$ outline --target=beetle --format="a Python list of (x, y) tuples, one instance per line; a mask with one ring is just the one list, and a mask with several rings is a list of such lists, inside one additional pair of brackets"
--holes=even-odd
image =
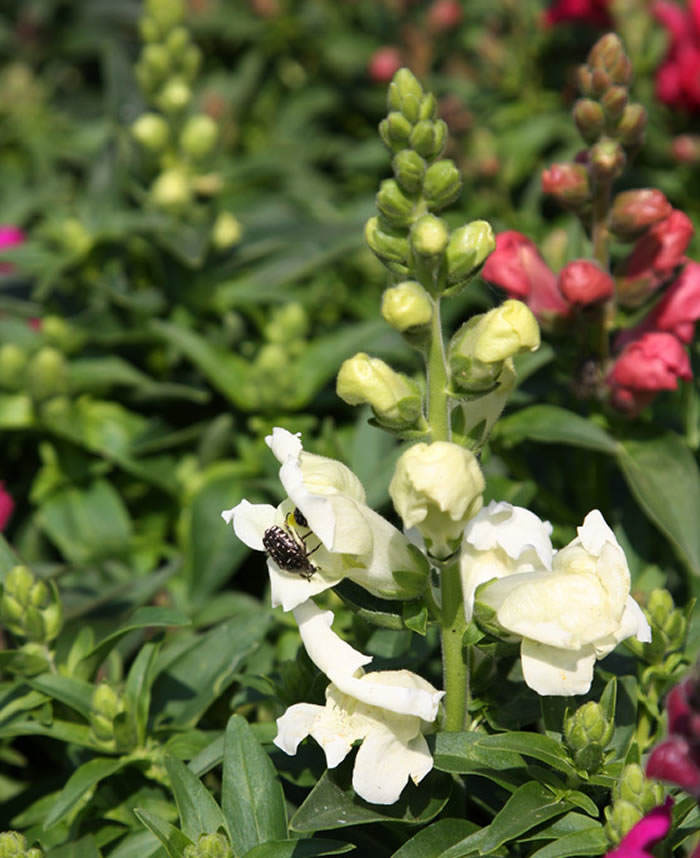
[(274, 525), (266, 530), (262, 538), (263, 546), (270, 557), (282, 570), (298, 574), (309, 581), (318, 568), (308, 558), (319, 548), (320, 544), (308, 552), (304, 537), (299, 535), (293, 528), (294, 524), (304, 527), (308, 527), (308, 522), (299, 509), (295, 509), (287, 518), (284, 526)]

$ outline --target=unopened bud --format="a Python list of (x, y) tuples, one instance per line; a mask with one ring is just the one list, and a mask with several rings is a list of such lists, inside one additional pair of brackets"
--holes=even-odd
[(447, 139), (447, 126), (443, 120), (432, 121), (428, 120), (420, 120), (413, 128), (409, 137), (409, 144), (418, 154), (431, 160), (439, 157), (443, 152)]
[(170, 57), (167, 50), (163, 45), (155, 43), (156, 44), (147, 44), (143, 49), (141, 61), (148, 74), (151, 81), (155, 82), (163, 80), (170, 71)]
[(656, 189), (640, 189), (622, 192), (616, 195), (613, 203), (610, 220), (610, 228), (617, 237), (628, 240), (637, 238), (649, 227), (670, 215), (672, 207), (663, 193)]
[(461, 174), (451, 160), (446, 159), (435, 162), (427, 169), (423, 183), (423, 194), (430, 209), (435, 211), (444, 208), (456, 199), (460, 194), (462, 186)]
[(0, 348), (0, 387), (12, 389), (19, 389), (22, 385), (23, 380), (22, 374), (27, 362), (27, 355), (23, 349), (13, 343), (5, 343)]
[(610, 140), (603, 140), (591, 146), (590, 153), (590, 162), (592, 172), (598, 177), (606, 180), (610, 180), (619, 176), (623, 169), (626, 161), (625, 155), (623, 149), (617, 142)]
[(496, 245), (494, 234), (491, 226), (487, 221), (475, 220), (451, 232), (446, 251), (447, 281), (450, 286), (462, 284), (466, 282), (478, 272)]
[(209, 154), (215, 146), (218, 134), (218, 126), (211, 117), (205, 114), (199, 114), (189, 118), (185, 124), (180, 137), (180, 145), (185, 154), (196, 159), (202, 158)]
[(585, 64), (578, 67), (577, 72), (577, 82), (579, 90), (582, 95), (589, 97), (596, 97), (601, 94), (594, 92), (593, 83), (592, 70)]
[(68, 388), (68, 378), (66, 362), (62, 353), (51, 346), (44, 346), (36, 353), (29, 362), (26, 373), (26, 380), (29, 391), (35, 399), (42, 399), (67, 392)]
[(194, 79), (200, 67), (202, 59), (202, 53), (198, 46), (194, 44), (190, 44), (184, 51), (180, 60), (180, 65), (182, 73), (187, 81), (191, 83)]
[(0, 858), (43, 858), (44, 852), (38, 847), (28, 848), (26, 839), (24, 835), (16, 831), (8, 831), (0, 833)]
[(240, 223), (236, 217), (229, 212), (223, 211), (218, 214), (212, 229), (211, 239), (213, 247), (218, 250), (225, 250), (235, 245), (240, 241), (242, 234), (242, 228)]
[(380, 122), (379, 129), (380, 135), (383, 141), (388, 148), (395, 152), (403, 149), (408, 146), (412, 128), (411, 124), (399, 111), (391, 111), (385, 119)]
[(93, 694), (91, 703), (90, 724), (92, 731), (99, 740), (107, 742), (114, 738), (114, 719), (124, 709), (119, 697), (112, 687), (106, 682), (101, 682), (96, 688)]
[(40, 643), (45, 643), (55, 638), (60, 630), (62, 622), (62, 608), (56, 588), (52, 583), (50, 589), (43, 580), (37, 580), (27, 566), (15, 566), (5, 577), (0, 605), (0, 620), (12, 633)]
[[(671, 594), (665, 589), (658, 588), (653, 590), (649, 596), (646, 612), (652, 626), (652, 630), (658, 630), (662, 635), (661, 647), (663, 651), (658, 654), (662, 657), (666, 651), (679, 648), (683, 645), (687, 628), (687, 622), (683, 613), (675, 607)], [(655, 640), (650, 646), (654, 646)]]
[(393, 265), (405, 269), (409, 254), (409, 244), (405, 235), (395, 235), (384, 229), (380, 229), (380, 223), (377, 217), (368, 219), (365, 229), (365, 238), (370, 248), (383, 263), (394, 270)]
[(406, 429), (414, 426), (422, 412), (422, 398), (417, 384), (405, 375), (396, 372), (384, 362), (379, 359), (370, 357), (364, 353), (359, 353), (343, 362), (337, 377), (337, 395), (351, 406), (367, 403), (371, 406), (379, 422), (388, 427), (396, 429)]
[(59, 238), (63, 247), (72, 255), (76, 257), (81, 257), (87, 254), (91, 249), (93, 245), (93, 241), (92, 237), (80, 220), (76, 218), (70, 217), (64, 219), (60, 225), (60, 231)]
[(161, 36), (160, 29), (156, 21), (149, 16), (144, 16), (139, 23), (139, 33), (144, 42), (148, 43), (157, 41)]
[(573, 113), (573, 117), (579, 131), (584, 140), (588, 143), (593, 143), (598, 140), (603, 131), (605, 120), (604, 112), (600, 104), (592, 99), (584, 98), (577, 101), (574, 106)]
[(419, 282), (412, 281), (406, 281), (388, 289), (384, 293), (382, 300), (381, 311), (384, 318), (391, 326), (402, 333), (414, 329), (426, 326), (431, 322), (433, 313), (433, 304), (431, 298)]
[(432, 93), (427, 93), (421, 100), (419, 107), (419, 120), (435, 120), (437, 117), (437, 101), (435, 97)]
[(541, 181), (543, 193), (554, 196), (561, 205), (575, 209), (589, 202), (591, 198), (591, 191), (588, 172), (584, 165), (573, 163), (552, 164), (554, 165), (542, 172)]
[(131, 133), (140, 145), (153, 152), (157, 153), (163, 150), (168, 142), (169, 132), (169, 125), (163, 117), (154, 113), (146, 113), (137, 119), (131, 126)]
[(188, 844), (183, 851), (183, 858), (234, 858), (229, 842), (223, 834), (218, 833), (214, 834), (204, 834), (199, 836), (196, 844)]
[(426, 258), (440, 256), (445, 250), (448, 244), (449, 236), (447, 225), (442, 219), (430, 214), (426, 214), (419, 218), (412, 227), (410, 235), (410, 245), (414, 255)]
[(577, 709), (573, 714), (565, 719), (564, 726), (564, 735), (565, 741), (573, 754), (576, 765), (591, 773), (597, 771), (602, 763), (604, 749), (612, 737), (614, 730), (614, 723), (606, 719), (601, 706), (593, 701), (589, 701)]
[(429, 551), (436, 557), (448, 556), (461, 536), (466, 524), (481, 508), (485, 481), (477, 460), (469, 450), (451, 442), (438, 441), (430, 444), (416, 443), (403, 453), (398, 461), (388, 490), (394, 506), (407, 530), (416, 526), (426, 541)]
[(630, 61), (626, 55), (620, 38), (615, 33), (607, 33), (598, 40), (591, 50), (587, 59), (588, 64), (591, 68), (604, 70), (609, 76), (613, 84), (626, 85), (631, 81), (632, 69)]
[(168, 51), (174, 58), (178, 58), (190, 42), (190, 38), (188, 30), (182, 26), (178, 26), (171, 30), (166, 38), (165, 45)]
[(415, 152), (409, 149), (404, 149), (397, 154), (393, 160), (392, 165), (396, 180), (404, 191), (410, 194), (417, 193), (421, 189), (426, 168), (426, 162)]
[(617, 85), (618, 86), (611, 86), (604, 94), (601, 99), (601, 105), (605, 114), (606, 119), (611, 129), (614, 128), (622, 116), (628, 101), (628, 91), (626, 87)]
[(644, 107), (638, 103), (632, 103), (627, 105), (617, 126), (616, 131), (616, 135), (622, 145), (626, 147), (634, 147), (639, 146), (643, 142), (647, 121), (647, 113)]
[(423, 94), (422, 86), (410, 70), (406, 68), (401, 68), (396, 72), (388, 89), (387, 99), (389, 110), (401, 112), (411, 123), (418, 121), (419, 109)]
[(172, 168), (162, 172), (155, 180), (150, 191), (150, 197), (153, 203), (159, 208), (176, 213), (182, 211), (191, 201), (191, 186), (188, 175), (180, 168)]
[(405, 194), (394, 179), (388, 179), (381, 182), (379, 193), (376, 196), (376, 205), (380, 212), (391, 226), (396, 228), (409, 226), (413, 221), (415, 201)]
[(606, 300), (613, 295), (615, 286), (612, 277), (595, 262), (591, 260), (579, 259), (568, 263), (560, 272), (558, 278), (558, 286), (560, 291), (568, 301), (579, 306), (586, 306)]
[(191, 89), (185, 81), (179, 78), (174, 78), (167, 82), (159, 94), (156, 100), (157, 105), (166, 113), (175, 113), (184, 110), (190, 102), (192, 95)]
[(639, 822), (643, 815), (639, 809), (632, 803), (625, 801), (618, 801), (613, 805), (605, 808), (606, 823), (605, 826), (605, 832), (613, 844), (619, 843), (626, 834)]
[(146, 7), (146, 12), (157, 24), (162, 32), (166, 32), (174, 27), (184, 19), (185, 7), (183, 0), (147, 0)]

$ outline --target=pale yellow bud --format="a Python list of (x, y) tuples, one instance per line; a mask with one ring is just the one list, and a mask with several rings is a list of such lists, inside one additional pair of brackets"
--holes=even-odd
[(509, 299), (484, 315), (479, 323), (477, 337), (474, 350), (474, 357), (484, 362), (502, 361), (522, 351), (533, 351), (540, 347), (540, 330), (535, 316), (525, 303), (514, 299)]
[(212, 245), (218, 250), (225, 250), (235, 245), (240, 241), (242, 233), (242, 228), (240, 223), (234, 215), (224, 211), (219, 213), (213, 225), (211, 237)]
[(169, 135), (169, 125), (163, 117), (154, 113), (146, 113), (139, 117), (131, 126), (131, 132), (133, 136), (139, 144), (153, 152), (160, 152), (166, 146)]
[(406, 281), (388, 289), (384, 293), (382, 301), (381, 311), (384, 318), (392, 327), (401, 332), (418, 327), (428, 325), (432, 319), (433, 309), (433, 303), (425, 289), (417, 281)]
[(380, 359), (370, 357), (364, 353), (359, 353), (343, 363), (337, 377), (337, 394), (346, 402), (351, 405), (368, 403), (373, 409), (378, 420), (387, 426), (398, 429), (407, 428), (414, 425), (421, 414), (422, 398), (417, 384), (405, 375), (396, 372)]
[(151, 188), (151, 199), (157, 207), (171, 211), (179, 211), (185, 208), (191, 201), (191, 186), (187, 175), (182, 169), (173, 168), (164, 171), (157, 177)]

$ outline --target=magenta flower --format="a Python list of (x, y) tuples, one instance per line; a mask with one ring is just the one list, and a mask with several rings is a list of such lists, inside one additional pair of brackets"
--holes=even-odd
[[(24, 242), (26, 237), (22, 230), (15, 226), (11, 225), (0, 225), (0, 253)], [(9, 273), (13, 270), (13, 266), (9, 263), (0, 262), (0, 274), (5, 274)]]
[(664, 804), (653, 809), (636, 824), (621, 841), (617, 848), (607, 853), (605, 858), (653, 858), (650, 849), (668, 833), (671, 823), (671, 810), (673, 803), (673, 799), (669, 797)]
[(646, 771), (648, 776), (675, 783), (700, 801), (700, 707), (698, 699), (697, 678), (692, 675), (672, 689), (666, 700), (666, 707), (668, 718), (669, 737), (654, 748), (647, 763)]
[(5, 485), (3, 481), (0, 481), (0, 532), (3, 531), (12, 514), (14, 507), (14, 502), (12, 497), (5, 489)]

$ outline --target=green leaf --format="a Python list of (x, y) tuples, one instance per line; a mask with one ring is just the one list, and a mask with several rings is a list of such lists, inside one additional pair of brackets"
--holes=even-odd
[(161, 399), (178, 398), (200, 403), (208, 401), (209, 395), (206, 391), (180, 384), (155, 382), (146, 374), (142, 372), (120, 357), (113, 355), (85, 358), (72, 360), (69, 365), (70, 388), (72, 392), (81, 391), (97, 392), (107, 390), (113, 386), (126, 386), (131, 387), (144, 398), (156, 398)]
[(125, 837), (110, 853), (110, 858), (152, 858), (157, 852), (162, 850), (161, 843), (150, 830), (140, 830)]
[(80, 664), (85, 674), (89, 675), (100, 666), (109, 653), (123, 637), (132, 631), (151, 627), (186, 626), (190, 624), (190, 619), (177, 610), (163, 607), (145, 606), (136, 609), (125, 625), (102, 640), (83, 658)]
[(651, 521), (666, 535), (681, 559), (694, 575), (700, 575), (700, 483), (700, 473), (693, 455), (678, 435), (668, 433), (662, 436), (647, 440), (630, 440), (619, 442), (617, 461), (634, 496)]
[(143, 746), (146, 740), (148, 716), (150, 701), (150, 688), (153, 680), (155, 659), (159, 649), (159, 643), (147, 642), (140, 649), (130, 668), (124, 691), (125, 710), (132, 723), (135, 730), (136, 741), (139, 746)]
[(371, 804), (356, 796), (351, 787), (353, 759), (346, 761), (335, 769), (325, 772), (297, 811), (290, 823), (290, 829), (300, 832), (311, 832), (381, 821), (403, 822), (411, 824), (428, 822), (438, 814), (448, 801), (452, 787), (452, 778), (438, 772), (430, 772), (417, 787), (410, 783), (404, 789), (398, 802), (389, 806)]
[(602, 826), (598, 824), (584, 830), (567, 834), (548, 844), (530, 855), (529, 858), (571, 858), (571, 856), (584, 856), (588, 855), (597, 856), (603, 855), (608, 847), (608, 840)]
[(514, 445), (524, 440), (530, 440), (547, 443), (557, 443), (570, 445), (614, 455), (617, 449), (616, 441), (602, 428), (590, 420), (560, 407), (542, 404), (525, 408), (500, 420), (494, 428), (493, 435), (508, 446)]
[(72, 843), (68, 843), (52, 849), (47, 853), (46, 858), (101, 858), (94, 835), (89, 834)]
[(445, 818), (434, 822), (409, 840), (393, 854), (391, 858), (439, 858), (446, 849), (461, 841), (479, 828), (476, 824), (464, 819)]
[(50, 697), (60, 701), (78, 712), (85, 718), (89, 718), (92, 708), (91, 701), (95, 688), (93, 684), (74, 678), (52, 673), (46, 673), (27, 680), (27, 684), (38, 691), (42, 692)]
[(14, 650), (0, 650), (0, 671), (24, 677), (29, 677), (35, 674), (42, 673), (50, 669), (50, 664), (47, 658), (39, 654), (27, 652), (21, 648)]
[(97, 757), (82, 765), (72, 774), (59, 794), (45, 821), (45, 828), (48, 829), (60, 821), (86, 794), (90, 793), (99, 782), (117, 772), (125, 765), (126, 761), (122, 759)]
[(223, 814), (210, 792), (185, 764), (171, 756), (166, 756), (165, 763), (179, 815), (183, 833), (195, 843), (201, 834), (211, 834), (226, 826)]
[(133, 812), (137, 817), (161, 842), (169, 858), (181, 858), (186, 847), (192, 844), (190, 840), (181, 832), (169, 823), (155, 814), (143, 809), (135, 808)]
[(0, 533), (0, 580), (4, 580), (7, 573), (16, 565), (20, 562), (13, 548), (9, 544), (4, 537)]
[(311, 839), (293, 839), (267, 842), (256, 846), (246, 853), (244, 858), (314, 858), (314, 856), (320, 856), (346, 853), (355, 849), (355, 844), (320, 838), (313, 838)]
[(233, 715), (228, 722), (225, 735), (222, 792), (222, 809), (226, 819), (231, 842), (236, 854), (244, 854), (257, 845), (272, 840), (284, 840), (287, 835), (287, 821), (284, 795), (274, 767), (268, 756), (254, 737), (248, 724), (241, 716)]
[(102, 752), (105, 748), (97, 741), (89, 726), (56, 719), (47, 724), (37, 720), (22, 720), (18, 718), (10, 721), (2, 726), (2, 738), (8, 738), (18, 736), (38, 735), (48, 737), (56, 741), (61, 741), (67, 744), (76, 744)]

